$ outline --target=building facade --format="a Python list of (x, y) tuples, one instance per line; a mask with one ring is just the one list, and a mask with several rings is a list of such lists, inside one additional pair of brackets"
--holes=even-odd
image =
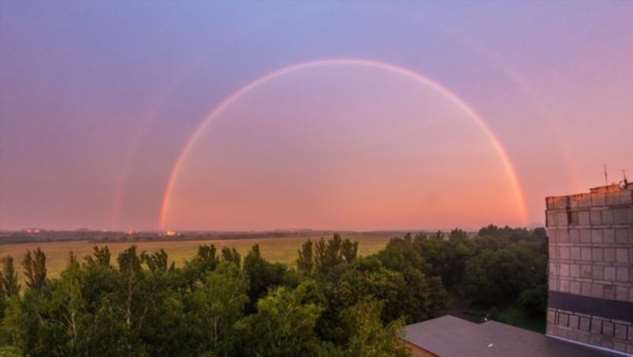
[(594, 188), (588, 193), (546, 198), (546, 223), (549, 239), (549, 290), (547, 320), (547, 335), (626, 353), (633, 353), (633, 184), (624, 183)]

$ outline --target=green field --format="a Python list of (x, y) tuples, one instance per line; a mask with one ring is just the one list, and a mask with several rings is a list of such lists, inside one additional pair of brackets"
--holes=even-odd
[[(164, 241), (130, 242), (117, 242), (97, 243), (86, 241), (75, 241), (32, 243), (24, 243), (0, 245), (0, 258), (10, 254), (16, 259), (16, 263), (20, 262), (27, 250), (33, 250), (39, 247), (46, 253), (49, 277), (55, 277), (66, 267), (69, 255), (71, 251), (81, 258), (92, 253), (93, 247), (97, 244), (101, 246), (106, 245), (110, 248), (115, 262), (117, 254), (132, 245), (136, 245), (139, 251), (156, 251), (162, 248), (168, 253), (171, 261), (181, 264), (195, 255), (199, 245), (212, 244), (219, 249), (226, 246), (236, 248), (244, 256), (254, 244), (259, 244), (261, 252), (266, 259), (272, 262), (279, 262), (293, 265), (297, 255), (297, 251), (302, 243), (308, 239), (317, 240), (322, 236), (311, 236), (307, 235), (302, 237), (280, 238), (243, 239), (219, 240), (202, 240), (180, 241), (168, 240)], [(355, 235), (349, 239), (359, 241), (359, 255), (367, 255), (377, 252), (385, 246), (391, 235)]]

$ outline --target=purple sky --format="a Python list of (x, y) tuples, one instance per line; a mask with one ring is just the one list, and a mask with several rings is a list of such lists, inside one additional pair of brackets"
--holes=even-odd
[[(621, 169), (633, 169), (630, 134), (633, 130), (633, 3), (621, 1), (437, 3), (405, 1), (149, 2), (0, 2), (0, 230), (30, 227), (65, 228), (158, 229), (164, 193), (176, 160), (197, 127), (222, 100), (259, 77), (289, 65), (323, 59), (350, 58), (384, 62), (415, 72), (442, 85), (479, 114), (506, 151), (520, 181), (528, 216), (522, 219), (499, 154), (470, 118), (434, 90), (391, 73), (348, 66), (313, 68), (277, 78), (253, 90), (225, 110), (195, 144), (176, 180), (166, 228), (247, 229), (303, 227), (344, 229), (473, 227), (490, 222), (516, 224), (542, 222), (544, 195), (576, 192), (603, 183), (602, 166), (607, 163), (613, 180), (621, 178)], [(451, 190), (462, 177), (464, 185)]]

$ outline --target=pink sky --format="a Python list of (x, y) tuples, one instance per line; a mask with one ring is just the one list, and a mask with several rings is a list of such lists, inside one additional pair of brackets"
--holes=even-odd
[(512, 173), (506, 172), (502, 156), (472, 116), (438, 89), (396, 72), (353, 62), (332, 61), (278, 76), (241, 95), (206, 125), (178, 168), (165, 212), (164, 229), (204, 228), (229, 229), (322, 228), (359, 230), (456, 226), (460, 224), (474, 227), (486, 224), (490, 216), (514, 224), (523, 224), (521, 193), (513, 192)]
[[(0, 229), (43, 228), (160, 229), (165, 192), (171, 192), (163, 217), (165, 229), (223, 229), (306, 228), (361, 229), (477, 227), (484, 224), (538, 224), (543, 222), (544, 196), (578, 192), (603, 183), (602, 166), (607, 164), (613, 182), (621, 178), (621, 169), (633, 170), (631, 155), (633, 72), (633, 2), (505, 3), (357, 2), (329, 1), (292, 4), (210, 2), (185, 5), (170, 2), (132, 3), (77, 3), (62, 8), (53, 4), (13, 2), (4, 5), (0, 35), (0, 182)], [(254, 80), (285, 67), (313, 60), (351, 58), (388, 63), (436, 82), (476, 113), (498, 142), (514, 169), (511, 174), (499, 149), (472, 116), (435, 89), (392, 72), (350, 65), (310, 68), (272, 79), (231, 103), (201, 134), (173, 176), (178, 159), (200, 125), (221, 102)], [(519, 200), (512, 176), (517, 178), (525, 203)]]

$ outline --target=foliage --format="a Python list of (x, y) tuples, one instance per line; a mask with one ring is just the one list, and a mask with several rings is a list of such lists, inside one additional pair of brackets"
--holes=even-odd
[(383, 250), (374, 255), (363, 257), (358, 256), (358, 243), (335, 234), (332, 238), (305, 242), (298, 251), (296, 269), (264, 259), (257, 244), (243, 258), (236, 249), (225, 247), (219, 252), (214, 245), (200, 245), (196, 255), (181, 266), (176, 266), (165, 250), (143, 252), (132, 246), (113, 257), (108, 247), (94, 247), (93, 254), (80, 261), (71, 252), (65, 270), (57, 277), (48, 279), (45, 253), (39, 249), (27, 252), (22, 262), (26, 286), (21, 291), (12, 257), (3, 257), (0, 278), (0, 346), (0, 356), (241, 356), (399, 356), (408, 354), (399, 337), (403, 325), (428, 319), (446, 312), (449, 293), (480, 305), (489, 310), (500, 304), (512, 304), (527, 314), (540, 315), (544, 312), (546, 258), (543, 248), (543, 232), (489, 226), (474, 238), (458, 228), (447, 234), (440, 232), (392, 239)]
[(465, 267), (467, 259), (475, 254), (475, 246), (473, 241), (457, 238), (445, 240), (437, 237), (428, 237), (422, 234), (415, 237), (413, 249), (417, 250), (426, 262), (428, 267), (428, 274), (440, 277), (445, 287), (454, 290), (458, 288), (465, 273)]
[(522, 291), (518, 299), (518, 303), (526, 313), (532, 316), (540, 316), (544, 315), (547, 307), (547, 287), (544, 285), (537, 285), (539, 286)]
[(304, 242), (299, 251), (298, 249), (298, 256), (296, 264), (298, 270), (309, 273), (313, 271), (314, 266), (314, 262), (313, 241), (309, 240)]
[(544, 282), (546, 261), (544, 257), (524, 246), (511, 246), (506, 248), (496, 250), (490, 249), (485, 249), (479, 254), (469, 259), (466, 264), (464, 282), (464, 294), (476, 303), (485, 304), (506, 304), (515, 301), (523, 290), (530, 289)]
[(22, 263), (26, 280), (27, 287), (34, 289), (42, 289), (47, 283), (46, 256), (38, 247), (34, 252), (27, 251)]
[(339, 265), (352, 263), (356, 259), (358, 250), (358, 242), (353, 242), (348, 239), (343, 240), (339, 234), (334, 234), (332, 239), (328, 240), (322, 239), (315, 244), (314, 262), (311, 264), (318, 273), (322, 274), (326, 274), (336, 269)]
[(251, 315), (241, 321), (239, 327), (241, 334), (245, 340), (244, 346), (248, 355), (261, 356), (295, 356), (311, 354), (319, 343), (315, 330), (316, 322), (322, 310), (320, 306), (312, 302), (306, 301), (306, 285), (302, 284), (293, 290), (284, 287), (280, 287), (274, 290), (268, 295), (257, 302), (257, 313)]
[(384, 327), (380, 319), (383, 303), (372, 301), (363, 301), (344, 311), (343, 315), (351, 337), (347, 345), (346, 354), (350, 356), (381, 357), (379, 356), (408, 356), (408, 351), (402, 342), (398, 337), (403, 326), (403, 320), (395, 320)]
[(1, 289), (3, 293), (6, 297), (13, 297), (18, 295), (20, 290), (20, 286), (18, 282), (18, 276), (14, 266), (14, 261), (11, 256), (7, 256), (2, 259), (2, 271), (0, 275), (1, 282), (0, 280)]
[(264, 297), (268, 291), (282, 285), (287, 274), (288, 268), (282, 264), (275, 264), (267, 262), (261, 255), (259, 245), (255, 244), (244, 260), (243, 269), (249, 283), (248, 294), (250, 301), (250, 306), (249, 310), (252, 311), (254, 306), (260, 298)]
[(0, 357), (21, 357), (23, 356), (22, 352), (18, 349), (14, 347), (10, 346), (3, 346), (5, 347), (0, 347)]
[(448, 239), (451, 241), (463, 241), (467, 239), (468, 239), (468, 234), (464, 231), (462, 229), (456, 228), (449, 233), (449, 235)]
[(200, 346), (195, 349), (196, 354), (212, 351), (217, 355), (227, 355), (236, 350), (238, 341), (234, 325), (244, 316), (245, 306), (248, 301), (247, 289), (248, 285), (243, 273), (233, 264), (227, 262), (221, 264), (217, 270), (207, 274), (205, 280), (197, 285), (195, 290), (185, 298), (186, 323), (188, 324), (189, 336), (193, 341), (201, 341)]

